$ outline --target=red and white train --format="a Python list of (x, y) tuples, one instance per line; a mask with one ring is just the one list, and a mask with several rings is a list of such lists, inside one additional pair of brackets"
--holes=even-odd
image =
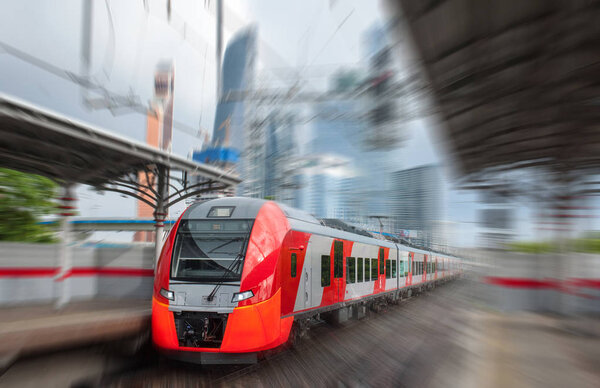
[(248, 198), (222, 198), (190, 206), (173, 227), (165, 243), (157, 265), (152, 304), (152, 339), (156, 348), (170, 357), (205, 363), (221, 362), (232, 363), (253, 362), (259, 353), (283, 345), (305, 327), (305, 323), (318, 314), (339, 320), (362, 316), (367, 306), (396, 300), (416, 289), (421, 289), (456, 276), (461, 270), (460, 259), (374, 238), (365, 232), (334, 228), (306, 213), (274, 202)]

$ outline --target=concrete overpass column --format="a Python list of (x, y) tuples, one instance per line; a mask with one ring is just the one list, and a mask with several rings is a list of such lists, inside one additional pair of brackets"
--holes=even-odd
[(71, 219), (75, 214), (76, 207), (74, 203), (76, 199), (73, 193), (73, 183), (68, 183), (62, 186), (62, 196), (60, 197), (61, 205), (59, 205), (61, 220), (61, 242), (59, 252), (59, 269), (54, 281), (58, 283), (59, 293), (55, 306), (57, 308), (61, 308), (69, 302), (71, 297), (70, 283), (69, 279), (72, 271), (71, 233)]

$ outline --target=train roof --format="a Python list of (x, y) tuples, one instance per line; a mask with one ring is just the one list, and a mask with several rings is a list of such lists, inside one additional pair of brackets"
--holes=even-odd
[(199, 202), (191, 205), (184, 213), (182, 219), (200, 219), (207, 218), (210, 211), (213, 207), (228, 207), (232, 208), (232, 212), (228, 218), (245, 219), (255, 219), (260, 209), (267, 201), (261, 199), (241, 197), (224, 197), (203, 202)]
[[(336, 238), (391, 248), (398, 248), (409, 251), (427, 254), (432, 253), (446, 257), (455, 258), (454, 256), (425, 249), (415, 247), (398, 242), (378, 239), (374, 237), (367, 232), (354, 227), (336, 219), (319, 219), (304, 211), (275, 202), (288, 219), (291, 228), (298, 231), (329, 236)], [(213, 207), (231, 208), (230, 218), (237, 219), (254, 219), (267, 200), (243, 197), (223, 197), (191, 205), (185, 212), (181, 219), (197, 219), (206, 218)]]

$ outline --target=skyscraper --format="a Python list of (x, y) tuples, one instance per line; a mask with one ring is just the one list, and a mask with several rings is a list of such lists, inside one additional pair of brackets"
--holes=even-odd
[(296, 186), (295, 176), (296, 174), (292, 165), (294, 159), (297, 155), (294, 128), (295, 130), (295, 118), (293, 114), (275, 111), (270, 113), (265, 122), (265, 143), (264, 154), (262, 158), (264, 171), (264, 190), (263, 197), (269, 197), (291, 205), (293, 204), (292, 196), (292, 192)]
[(439, 184), (440, 180), (439, 170), (437, 166), (427, 165), (399, 171), (391, 173), (391, 189), (389, 193), (392, 222), (394, 226), (394, 232), (399, 234), (404, 230), (411, 231), (411, 241), (431, 247), (435, 243), (434, 239), (441, 215), (441, 201)]
[[(200, 152), (194, 153), (194, 159), (205, 163), (214, 164), (227, 169), (231, 168), (245, 181), (248, 161), (243, 154), (246, 147), (247, 136), (245, 115), (246, 103), (242, 100), (239, 101), (220, 101), (217, 106), (211, 144)], [(220, 96), (227, 96), (229, 92), (245, 91), (251, 88), (254, 75), (254, 68), (256, 53), (256, 31), (255, 27), (249, 27), (236, 34), (229, 43), (225, 51), (222, 67)], [(236, 188), (236, 193), (244, 194), (244, 181)]]

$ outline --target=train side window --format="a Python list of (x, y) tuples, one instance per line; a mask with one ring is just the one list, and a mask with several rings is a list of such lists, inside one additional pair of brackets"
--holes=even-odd
[(335, 241), (334, 244), (334, 277), (337, 278), (342, 278), (343, 276), (343, 242), (341, 241)]
[(386, 278), (388, 279), (392, 277), (391, 268), (391, 262), (388, 258), (385, 262), (386, 266), (385, 271), (386, 269)]
[(371, 262), (369, 258), (365, 258), (364, 268), (365, 266), (364, 275), (365, 281), (370, 281), (370, 273), (371, 275), (370, 268), (370, 264)]
[(364, 276), (363, 267), (363, 258), (358, 258), (357, 261), (357, 282), (363, 282), (363, 274)]
[(405, 260), (404, 272), (404, 276), (407, 277), (408, 277), (409, 269), (409, 264), (408, 259), (406, 262)]
[(377, 280), (378, 276), (378, 260), (376, 259), (371, 259), (371, 280)]
[(353, 257), (348, 257), (347, 260), (347, 273), (346, 277), (347, 283), (355, 283), (356, 271), (355, 260), (357, 260)]
[(402, 259), (400, 262), (399, 273), (399, 277), (404, 277), (404, 262)]
[(381, 248), (379, 250), (379, 274), (384, 274), (384, 250), (385, 249)]
[(296, 277), (297, 271), (297, 257), (296, 253), (292, 253), (291, 256), (291, 276), (292, 278)]
[(330, 285), (331, 279), (331, 277), (330, 256), (324, 255), (322, 255), (321, 260), (321, 285), (322, 287), (326, 287)]
[(395, 260), (391, 262), (392, 272), (391, 276), (392, 278), (396, 278), (397, 274), (397, 263)]

